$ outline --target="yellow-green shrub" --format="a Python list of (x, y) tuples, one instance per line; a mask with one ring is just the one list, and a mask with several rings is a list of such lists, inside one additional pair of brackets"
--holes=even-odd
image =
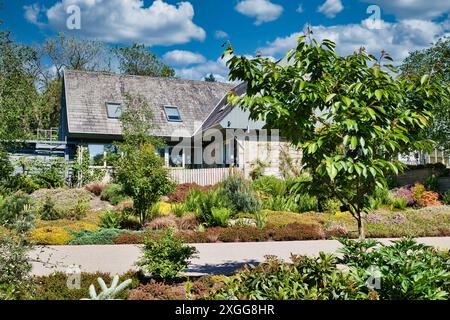
[(58, 227), (45, 227), (43, 228), (38, 228), (32, 231), (31, 235), (31, 239), (38, 244), (45, 245), (65, 245), (70, 241), (72, 237), (70, 233), (66, 229)]

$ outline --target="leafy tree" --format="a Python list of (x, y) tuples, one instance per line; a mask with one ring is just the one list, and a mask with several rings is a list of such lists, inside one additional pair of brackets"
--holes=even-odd
[(130, 47), (118, 47), (112, 50), (113, 52), (119, 60), (119, 68), (122, 73), (132, 75), (159, 77), (175, 77), (175, 71), (160, 61), (156, 55), (151, 52), (143, 45), (138, 44), (134, 44)]
[(217, 81), (213, 74), (211, 73), (210, 75), (205, 77), (204, 80), (204, 81), (209, 82), (217, 82)]
[[(368, 195), (378, 186), (386, 185), (385, 173), (398, 173), (405, 167), (396, 159), (398, 154), (414, 149), (419, 150), (430, 147), (430, 141), (422, 139), (420, 133), (430, 122), (430, 111), (434, 103), (444, 97), (442, 88), (431, 81), (428, 75), (413, 80), (401, 80), (393, 77), (390, 72), (396, 73), (394, 66), (381, 64), (392, 59), (384, 52), (378, 60), (363, 49), (344, 58), (335, 53), (335, 44), (328, 39), (321, 42), (301, 36), (298, 41), (298, 46), (287, 54), (288, 66), (282, 66), (262, 57), (251, 59), (234, 55), (227, 63), (230, 69), (230, 79), (246, 81), (248, 85), (247, 96), (235, 96), (231, 93), (230, 100), (234, 105), (239, 104), (250, 112), (252, 119), (265, 118), (268, 129), (279, 128), (280, 133), (303, 151), (303, 166), (312, 173), (312, 185), (325, 189), (347, 206), (357, 222), (360, 237), (364, 239), (363, 213), (366, 207)], [(231, 46), (224, 54), (234, 54)]]
[(94, 71), (109, 70), (109, 59), (103, 44), (101, 42), (78, 39), (74, 37), (68, 37), (63, 33), (59, 33), (57, 37), (53, 38), (47, 38), (40, 49), (41, 53), (51, 59), (52, 63), (56, 69), (56, 74), (58, 79), (62, 79), (63, 69)]
[(17, 44), (12, 40), (9, 32), (1, 31), (0, 34), (0, 145), (4, 145), (15, 141), (24, 139), (30, 136), (30, 130), (32, 127), (30, 114), (35, 100), (37, 96), (37, 92), (34, 83), (35, 79), (31, 69), (32, 62), (36, 59), (35, 51), (29, 48)]
[[(412, 52), (404, 61), (400, 68), (403, 77), (407, 79), (416, 79), (420, 77), (424, 74), (429, 74), (443, 86), (447, 86), (450, 82), (450, 37), (444, 37), (430, 48)], [(433, 118), (433, 125), (427, 129), (428, 137), (434, 140), (438, 143), (439, 147), (450, 152), (450, 109), (448, 104), (442, 103), (435, 103), (432, 108)]]
[(60, 113), (62, 90), (62, 81), (58, 79), (53, 79), (46, 82), (42, 92), (36, 100), (34, 106), (32, 113), (32, 118), (33, 122), (37, 128), (46, 129), (55, 128), (59, 127)]
[(124, 193), (133, 199), (135, 213), (139, 218), (142, 225), (144, 224), (151, 213), (151, 207), (160, 200), (161, 196), (169, 193), (173, 190), (173, 185), (169, 177), (168, 172), (163, 166), (163, 161), (157, 153), (155, 147), (162, 143), (151, 136), (153, 117), (152, 111), (145, 98), (139, 95), (134, 96), (128, 95), (125, 97), (124, 109), (121, 120), (123, 130), (124, 142), (118, 145), (124, 156), (117, 160), (116, 180), (123, 186)]

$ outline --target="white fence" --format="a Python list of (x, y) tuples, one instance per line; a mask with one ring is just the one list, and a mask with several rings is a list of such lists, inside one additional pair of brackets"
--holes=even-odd
[(206, 169), (171, 169), (170, 174), (173, 180), (179, 184), (190, 183), (195, 183), (204, 186), (210, 185), (214, 185), (222, 181), (232, 174), (234, 173), (241, 172), (241, 170), (237, 168), (210, 168)]
[[(243, 171), (238, 168), (219, 168), (197, 169), (178, 169), (170, 168), (169, 171), (171, 177), (175, 182), (179, 184), (190, 183), (195, 183), (204, 186), (210, 185), (214, 185), (222, 181), (232, 174), (235, 173), (240, 173)], [(105, 174), (102, 182), (107, 183), (111, 181), (113, 176), (113, 167), (90, 166), (91, 173), (95, 170), (99, 170), (104, 171)]]

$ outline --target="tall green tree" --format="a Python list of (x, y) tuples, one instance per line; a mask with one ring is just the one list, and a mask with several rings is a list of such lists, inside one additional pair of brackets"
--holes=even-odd
[(159, 77), (174, 77), (175, 73), (174, 69), (166, 65), (158, 59), (158, 57), (143, 45), (139, 44), (133, 44), (132, 46), (126, 47), (118, 47), (113, 49), (113, 52), (119, 60), (119, 68), (122, 73), (132, 75)]
[[(420, 77), (424, 74), (430, 75), (434, 80), (439, 82), (443, 86), (449, 86), (450, 80), (450, 37), (444, 37), (431, 47), (427, 49), (412, 52), (404, 61), (400, 68), (402, 76), (407, 79), (416, 79)], [(450, 152), (450, 108), (449, 104), (435, 103), (432, 109), (433, 121), (433, 125), (427, 129), (427, 136), (435, 141), (439, 147)]]
[(392, 60), (384, 51), (378, 60), (363, 49), (349, 56), (341, 57), (335, 51), (335, 44), (328, 39), (321, 42), (301, 36), (298, 40), (298, 46), (287, 54), (288, 66), (282, 66), (262, 57), (251, 59), (234, 55), (231, 47), (224, 53), (233, 55), (227, 64), (230, 69), (230, 80), (244, 81), (248, 83), (247, 96), (230, 96), (230, 101), (250, 111), (252, 119), (265, 118), (268, 129), (280, 129), (280, 133), (303, 151), (303, 166), (312, 173), (312, 185), (324, 188), (349, 208), (357, 223), (360, 237), (364, 238), (363, 216), (369, 196), (377, 186), (386, 186), (386, 173), (398, 174), (404, 167), (396, 158), (398, 154), (413, 149), (420, 150), (430, 146), (430, 141), (422, 139), (420, 132), (430, 124), (432, 105), (441, 100), (443, 88), (430, 80), (428, 75), (413, 80), (397, 79), (390, 74), (397, 72), (394, 67), (383, 62)]
[(163, 166), (164, 162), (156, 152), (156, 147), (162, 143), (159, 140), (154, 138), (151, 134), (153, 119), (153, 114), (151, 108), (145, 98), (140, 95), (127, 95), (125, 100), (123, 113), (120, 119), (122, 124), (124, 141), (118, 145), (119, 149), (123, 152), (123, 156), (118, 159), (116, 165), (116, 179), (123, 187), (124, 192), (133, 199), (135, 213), (143, 226), (150, 216), (152, 206), (158, 202), (162, 196), (167, 194), (172, 190), (173, 185), (169, 177), (168, 171)]
[(30, 114), (32, 113), (33, 107), (38, 95), (35, 85), (35, 76), (31, 67), (36, 58), (36, 52), (32, 49), (18, 44), (13, 41), (9, 32), (1, 31), (0, 34), (0, 145), (27, 138), (31, 136), (32, 120)]

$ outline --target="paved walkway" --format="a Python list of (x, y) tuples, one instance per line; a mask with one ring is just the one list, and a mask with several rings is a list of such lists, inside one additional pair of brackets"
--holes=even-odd
[[(252, 243), (228, 243), (198, 244), (194, 245), (199, 252), (198, 257), (193, 260), (187, 271), (190, 274), (228, 274), (248, 263), (258, 263), (264, 261), (266, 255), (274, 255), (287, 260), (291, 254), (316, 255), (321, 251), (333, 254), (340, 246), (339, 241), (329, 240), (312, 241), (274, 242)], [(37, 260), (41, 262), (33, 262), (33, 275), (47, 275), (55, 271), (66, 271), (67, 267), (74, 264), (81, 266), (82, 272), (93, 272), (100, 271), (114, 274), (121, 273), (137, 268), (133, 264), (137, 261), (141, 254), (140, 246), (134, 245), (108, 245), (96, 246), (59, 246), (41, 247), (33, 251), (30, 255), (32, 260)], [(419, 242), (445, 249), (450, 249), (450, 237), (443, 237), (439, 238), (419, 238)], [(390, 239), (385, 239), (381, 242), (387, 243)]]

